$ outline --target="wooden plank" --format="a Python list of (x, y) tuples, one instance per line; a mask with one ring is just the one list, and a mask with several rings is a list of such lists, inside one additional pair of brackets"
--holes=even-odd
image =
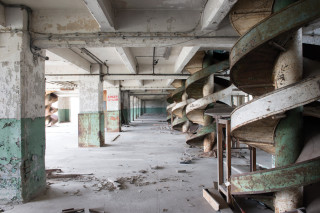
[(252, 172), (256, 171), (256, 148), (252, 147), (251, 146), (250, 153), (250, 171)]
[(220, 205), (211, 195), (207, 189), (203, 189), (203, 196), (213, 209), (216, 211), (220, 210)]
[(220, 186), (223, 182), (223, 154), (222, 137), (223, 134), (222, 129), (222, 125), (219, 124), (218, 126), (217, 143), (217, 153), (218, 175), (218, 183)]
[(221, 213), (231, 213), (233, 212), (222, 196), (219, 192), (218, 190), (213, 189), (209, 188), (211, 189), (205, 189), (210, 195), (219, 205), (219, 210), (217, 210)]
[[(226, 154), (226, 177), (227, 181), (230, 182), (231, 170), (231, 139), (230, 130), (231, 132), (230, 124), (230, 120), (226, 120)], [(228, 185), (227, 188), (227, 203), (231, 203), (230, 185)]]

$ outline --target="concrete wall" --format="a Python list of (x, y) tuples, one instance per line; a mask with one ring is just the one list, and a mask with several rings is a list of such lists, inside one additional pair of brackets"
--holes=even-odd
[(166, 101), (164, 100), (145, 100), (144, 109), (144, 113), (149, 114), (165, 114), (166, 112)]

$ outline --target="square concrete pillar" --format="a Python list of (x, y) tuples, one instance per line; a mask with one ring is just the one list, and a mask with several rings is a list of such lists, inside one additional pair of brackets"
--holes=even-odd
[(63, 123), (64, 122), (70, 122), (70, 98), (68, 97), (59, 97), (58, 100), (58, 116), (59, 122)]
[(80, 79), (79, 97), (80, 95), (80, 111), (78, 117), (78, 147), (99, 147), (103, 146), (105, 141), (104, 124), (103, 101), (103, 83), (100, 79), (100, 76), (86, 76)]
[(132, 96), (130, 96), (130, 122), (134, 121), (134, 97)]
[(122, 107), (121, 111), (122, 111), (123, 123), (127, 125), (128, 123), (129, 125), (130, 117), (130, 106), (129, 93), (128, 91), (124, 91), (123, 93), (122, 91), (122, 101), (121, 105)]
[[(0, 56), (0, 157), (0, 204), (11, 202), (24, 202), (28, 201), (36, 196), (44, 190), (46, 186), (45, 161), (45, 90), (44, 61), (30, 52), (28, 34), (23, 31), (11, 32), (2, 31), (0, 34), (0, 43), (1, 47)], [(6, 8), (7, 19), (7, 24), (14, 28), (25, 30), (25, 24), (27, 20), (27, 16), (26, 11), (19, 8)], [(16, 25), (10, 25), (13, 16)], [(44, 55), (45, 53), (41, 51), (39, 53)]]
[(107, 114), (106, 112), (107, 118), (107, 132), (120, 132), (121, 130), (121, 104), (120, 102), (121, 98), (120, 94), (120, 89), (119, 87), (115, 87), (113, 88), (108, 88), (107, 91)]

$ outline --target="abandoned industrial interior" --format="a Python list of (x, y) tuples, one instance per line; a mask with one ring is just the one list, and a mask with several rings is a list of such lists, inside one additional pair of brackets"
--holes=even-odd
[(294, 213), (320, 213), (320, 0), (48, 0), (0, 0), (0, 212), (17, 213), (192, 213), (228, 212), (251, 213), (287, 212)]

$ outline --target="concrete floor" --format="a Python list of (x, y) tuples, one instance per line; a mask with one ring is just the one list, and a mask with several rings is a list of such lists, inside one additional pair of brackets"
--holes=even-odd
[[(106, 146), (101, 148), (77, 148), (77, 123), (60, 124), (56, 127), (47, 128), (46, 169), (53, 169), (60, 168), (65, 174), (83, 174), (82, 176), (74, 178), (47, 179), (48, 186), (46, 192), (31, 202), (24, 204), (12, 206), (6, 206), (6, 212), (37, 213), (56, 213), (68, 208), (86, 208), (86, 213), (91, 208), (97, 208), (109, 213), (114, 212), (119, 213), (182, 212), (192, 212), (210, 213), (215, 212), (202, 197), (202, 188), (212, 188), (216, 177), (217, 166), (215, 158), (199, 158), (198, 156), (202, 151), (197, 148), (189, 148), (185, 141), (186, 135), (176, 131), (171, 131), (164, 121), (166, 117), (145, 115), (135, 121), (128, 127), (124, 127), (122, 133), (106, 133)], [(246, 158), (238, 158), (237, 165), (241, 168), (248, 169)], [(192, 164), (180, 164), (181, 160), (192, 159)], [(110, 141), (119, 134), (121, 135), (114, 142)], [(178, 173), (178, 170), (186, 170), (186, 173)], [(114, 189), (114, 184), (118, 184), (119, 188)], [(236, 167), (232, 172), (238, 172)], [(119, 183), (115, 182), (118, 178)]]

